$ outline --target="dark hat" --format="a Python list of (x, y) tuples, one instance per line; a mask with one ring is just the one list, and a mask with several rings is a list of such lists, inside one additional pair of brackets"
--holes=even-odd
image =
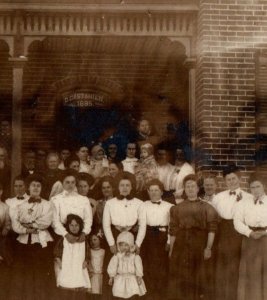
[(236, 166), (235, 164), (231, 164), (231, 165), (226, 166), (223, 171), (223, 177), (224, 177), (232, 173), (239, 173), (240, 171), (240, 167)]

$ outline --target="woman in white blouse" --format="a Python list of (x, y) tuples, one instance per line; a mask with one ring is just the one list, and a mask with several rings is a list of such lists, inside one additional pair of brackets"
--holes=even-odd
[(67, 238), (68, 242), (71, 243), (77, 242), (77, 238), (68, 233), (65, 227), (67, 215), (71, 214), (75, 214), (82, 218), (84, 225), (83, 231), (79, 238), (79, 242), (84, 242), (86, 236), (91, 232), (92, 220), (92, 209), (89, 202), (87, 197), (78, 194), (76, 186), (76, 172), (73, 170), (66, 170), (62, 176), (63, 186), (63, 192), (57, 195), (50, 200), (53, 204), (53, 227), (56, 234)]
[(136, 252), (139, 253), (141, 245), (145, 236), (146, 228), (146, 218), (142, 208), (144, 203), (140, 200), (134, 197), (136, 182), (134, 175), (128, 172), (123, 172), (118, 179), (118, 186), (117, 197), (108, 200), (105, 206), (103, 216), (103, 227), (106, 238), (112, 252), (114, 255), (117, 251), (115, 240), (119, 233), (123, 231), (131, 231), (136, 237), (135, 243), (136, 247)]
[(243, 235), (240, 267), (239, 271), (238, 294), (238, 300), (267, 300), (267, 234), (267, 197), (264, 188), (265, 188), (264, 179), (258, 174), (255, 173), (251, 175), (249, 182), (251, 191), (253, 198), (244, 200), (239, 202), (236, 211), (234, 218), (234, 225), (236, 230)]
[(13, 270), (10, 293), (10, 299), (26, 299), (33, 300), (37, 299), (44, 300), (49, 298), (49, 291), (48, 285), (51, 281), (48, 276), (49, 272), (52, 268), (52, 266), (50, 258), (52, 251), (51, 243), (53, 240), (47, 229), (52, 223), (53, 212), (51, 203), (45, 200), (40, 197), (42, 188), (43, 179), (37, 175), (30, 175), (27, 180), (29, 189), (30, 198), (16, 207), (14, 212), (11, 217), (13, 230), (18, 234), (17, 243), (18, 257), (16, 257), (15, 265)]

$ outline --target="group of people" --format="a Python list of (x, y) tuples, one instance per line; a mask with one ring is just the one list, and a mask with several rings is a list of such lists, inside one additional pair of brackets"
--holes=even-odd
[(58, 153), (54, 152), (29, 151), (24, 154), (22, 174), (14, 178), (11, 195), (8, 177), (7, 150), (0, 147), (0, 247), (0, 298), (14, 300), (59, 299), (135, 299), (140, 297), (145, 299), (192, 300), (200, 299), (219, 300), (267, 300), (265, 273), (267, 261), (266, 241), (267, 217), (267, 201), (264, 178), (258, 173), (252, 174), (249, 181), (250, 194), (240, 189), (241, 175), (239, 169), (232, 164), (223, 171), (226, 189), (219, 194), (216, 175), (204, 173), (202, 177), (196, 176), (193, 167), (186, 160), (182, 149), (176, 149), (174, 165), (170, 161), (169, 149), (160, 143), (157, 147), (145, 139), (142, 143), (128, 142), (123, 161), (117, 161), (115, 143), (106, 150), (100, 145), (94, 145), (90, 150), (84, 145), (72, 152), (67, 147)]

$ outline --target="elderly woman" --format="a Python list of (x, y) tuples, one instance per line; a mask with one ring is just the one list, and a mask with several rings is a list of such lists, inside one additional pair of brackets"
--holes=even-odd
[(27, 180), (28, 182), (30, 198), (17, 206), (12, 214), (12, 226), (14, 231), (18, 234), (17, 245), (19, 257), (18, 256), (14, 268), (13, 277), (11, 282), (10, 299), (38, 299), (43, 300), (47, 299), (49, 289), (47, 289), (49, 268), (51, 263), (49, 260), (51, 250), (51, 243), (53, 240), (47, 229), (52, 224), (53, 212), (51, 203), (45, 200), (40, 197), (42, 188), (42, 178), (37, 175), (30, 175)]
[(117, 252), (116, 244), (115, 240), (119, 233), (123, 231), (131, 231), (136, 237), (135, 243), (137, 252), (139, 252), (142, 243), (145, 235), (146, 229), (146, 222), (142, 207), (143, 207), (143, 202), (140, 200), (134, 197), (135, 187), (136, 184), (134, 175), (125, 171), (118, 179), (118, 187), (117, 196), (107, 201), (104, 209), (103, 220), (103, 227), (106, 239), (110, 247), (111, 252), (114, 254)]
[(202, 276), (204, 268), (204, 261), (210, 259), (212, 255), (212, 248), (217, 227), (218, 216), (214, 208), (209, 204), (199, 199), (198, 196), (199, 189), (195, 175), (189, 175), (184, 178), (183, 185), (186, 197), (184, 201), (171, 208), (170, 217), (170, 274), (168, 292), (168, 298), (179, 300), (183, 299), (192, 300), (199, 299), (201, 295), (203, 296), (203, 289), (205, 284)]
[(265, 181), (261, 175), (255, 173), (251, 175), (249, 180), (250, 188), (253, 198), (247, 198), (239, 202), (237, 206), (234, 218), (234, 227), (243, 236), (242, 243), (241, 258), (239, 271), (238, 294), (237, 300), (262, 300), (267, 299), (267, 237), (266, 239), (267, 233), (267, 197), (265, 193)]

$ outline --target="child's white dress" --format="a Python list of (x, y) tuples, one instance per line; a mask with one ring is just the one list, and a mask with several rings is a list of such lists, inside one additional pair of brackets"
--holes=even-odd
[(131, 253), (127, 255), (120, 253), (118, 253), (112, 257), (108, 266), (108, 272), (109, 276), (114, 278), (113, 289), (112, 288), (113, 296), (123, 298), (129, 298), (135, 295), (143, 296), (146, 292), (146, 288), (143, 279), (140, 286), (139, 284), (138, 286), (137, 277), (143, 277), (143, 269), (141, 257), (138, 255)]
[(85, 261), (86, 251), (86, 247), (85, 242), (79, 243), (69, 243), (64, 237), (63, 244), (62, 267), (58, 272), (57, 281), (57, 286), (65, 288), (85, 288), (90, 289), (91, 285), (87, 268), (83, 269), (83, 262)]
[(98, 250), (91, 249), (91, 256), (89, 265), (89, 269), (90, 277), (92, 288), (92, 294), (102, 294), (103, 273), (103, 265), (104, 261), (105, 251), (104, 249), (96, 249)]

